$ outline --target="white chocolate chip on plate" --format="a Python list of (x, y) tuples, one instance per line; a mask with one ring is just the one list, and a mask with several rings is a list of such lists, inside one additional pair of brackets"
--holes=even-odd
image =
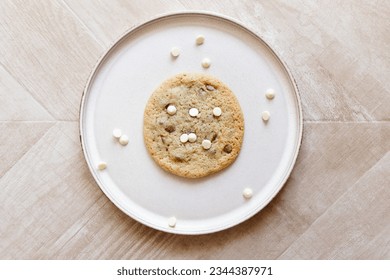
[(103, 161), (99, 162), (97, 166), (98, 170), (103, 170), (107, 168), (107, 163)]
[(201, 63), (202, 67), (205, 68), (209, 68), (211, 64), (211, 62), (209, 58), (204, 58)]
[(176, 225), (176, 221), (177, 221), (176, 217), (173, 216), (168, 219), (168, 223), (169, 227), (175, 227)]
[(173, 47), (171, 50), (171, 55), (174, 57), (178, 57), (180, 54), (180, 49), (177, 47)]
[(211, 141), (207, 139), (206, 139), (202, 141), (202, 147), (207, 150), (211, 148)]
[(196, 38), (196, 44), (198, 45), (202, 45), (204, 43), (205, 37), (202, 35), (198, 35)]
[(213, 115), (217, 117), (221, 116), (222, 112), (221, 108), (219, 107), (215, 107), (213, 110)]
[(114, 129), (112, 133), (113, 137), (117, 139), (119, 139), (122, 135), (122, 133), (120, 129)]
[(248, 199), (252, 197), (253, 196), (253, 192), (251, 188), (246, 188), (243, 190), (243, 194), (244, 198)]
[(189, 133), (188, 136), (188, 141), (192, 143), (196, 141), (197, 139), (197, 135), (194, 133)]
[(189, 138), (188, 134), (183, 134), (180, 136), (180, 140), (182, 143), (186, 143), (189, 139)]
[(198, 109), (196, 108), (191, 108), (189, 111), (189, 115), (192, 117), (197, 117), (199, 113)]
[(267, 90), (265, 94), (266, 98), (271, 100), (272, 99), (275, 97), (275, 93), (274, 89), (271, 89), (271, 88)]
[(263, 111), (262, 114), (262, 118), (266, 123), (270, 118), (270, 112), (268, 111)]
[(170, 115), (174, 115), (177, 111), (176, 107), (173, 105), (169, 105), (167, 108), (167, 113)]
[(128, 136), (123, 134), (119, 139), (119, 143), (124, 146), (128, 144), (129, 140), (129, 137)]

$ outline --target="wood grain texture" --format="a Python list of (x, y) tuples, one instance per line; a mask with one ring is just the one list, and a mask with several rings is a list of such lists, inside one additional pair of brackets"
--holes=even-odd
[(5, 121), (9, 120), (16, 121), (50, 121), (54, 120), (54, 119), (39, 102), (37, 102), (31, 94), (24, 88), (0, 65), (0, 102), (1, 106), (0, 115), (0, 121)]
[(92, 33), (100, 44), (107, 48), (130, 28), (160, 14), (177, 11), (178, 10), (184, 10), (184, 8), (178, 1), (174, 0), (151, 1), (148, 3), (142, 0), (128, 1), (115, 0), (111, 1), (97, 1), (92, 5), (88, 1), (67, 0), (63, 0), (68, 7)]
[(103, 50), (67, 8), (55, 1), (2, 1), (0, 13), (1, 22), (0, 27), (0, 62), (3, 66), (21, 86), (27, 89), (34, 98), (52, 115), (58, 120), (77, 120), (81, 94), (89, 74), (97, 59)]
[[(293, 258), (328, 259), (349, 259), (354, 257), (361, 258), (363, 253), (365, 254), (370, 253), (372, 258), (390, 258), (390, 244), (389, 240), (383, 239), (383, 234), (387, 233), (390, 227), (387, 218), (390, 211), (390, 193), (388, 186), (390, 186), (390, 178), (389, 174), (390, 166), (390, 152), (389, 152), (371, 168), (354, 184), (342, 195), (306, 230), (304, 234), (289, 247), (280, 257), (288, 259)], [(322, 248), (329, 248), (326, 252)], [(379, 246), (382, 250), (376, 250)], [(376, 188), (370, 187), (375, 184)], [(367, 240), (372, 241), (367, 244)]]
[[(389, 2), (351, 1), (322, 2), (281, 1), (202, 1), (183, 0), (169, 1), (82, 1), (68, 0), (46, 1), (17, 1), (0, 2), (0, 250), (0, 259), (390, 259), (390, 94), (389, 90), (390, 42)], [(111, 203), (95, 183), (86, 165), (80, 146), (78, 132), (78, 109), (83, 88), (94, 65), (105, 49), (130, 27), (159, 14), (184, 10), (205, 10), (221, 13), (239, 20), (262, 36), (286, 62), (295, 78), (301, 94), (305, 124), (302, 146), (295, 168), (283, 189), (266, 208), (249, 220), (233, 228), (218, 233), (199, 236), (179, 236), (153, 230), (129, 218)]]
[(29, 151), (34, 144), (40, 139), (53, 124), (49, 122), (13, 122), (0, 122), (0, 129), (1, 133), (0, 138), (0, 151), (1, 155), (0, 160), (0, 178), (23, 157), (25, 153)]

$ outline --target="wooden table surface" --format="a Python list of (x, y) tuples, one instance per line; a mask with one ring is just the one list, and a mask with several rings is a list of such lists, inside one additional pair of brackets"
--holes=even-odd
[[(0, 259), (390, 259), (390, 1), (202, 1), (198, 0), (154, 1), (100, 1), (54, 0), (38, 1), (2, 0), (0, 6)], [(131, 27), (161, 13), (196, 9), (218, 12), (235, 18), (262, 36), (287, 64), (296, 80), (301, 95), (304, 120), (303, 143), (295, 168), (283, 189), (267, 207), (251, 219), (235, 227), (218, 233), (199, 236), (184, 236), (168, 234), (151, 229), (126, 216), (111, 203), (95, 183), (83, 158), (78, 135), (79, 106), (83, 88), (97, 60), (118, 37)]]

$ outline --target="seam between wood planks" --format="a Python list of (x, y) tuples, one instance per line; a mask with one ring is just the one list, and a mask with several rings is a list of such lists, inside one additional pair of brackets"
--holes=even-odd
[(285, 249), (282, 253), (278, 255), (275, 259), (279, 259), (289, 248), (299, 240), (301, 239), (304, 234), (312, 228), (319, 219), (330, 211), (336, 203), (342, 199), (350, 190), (354, 188), (354, 186), (360, 182), (365, 176), (375, 168), (376, 168), (378, 163), (384, 159), (387, 155), (390, 155), (390, 152), (385, 152), (383, 156), (365, 172), (353, 183), (341, 194), (340, 195), (332, 204), (328, 206), (326, 210), (313, 221), (308, 228)]
[(50, 130), (54, 127), (56, 123), (54, 122), (49, 122), (52, 123), (52, 124), (42, 136), (34, 142), (28, 150), (22, 154), (12, 166), (10, 166), (0, 178), (0, 183), (1, 181), (1, 180), (8, 172), (14, 168), (15, 164), (24, 158), (29, 151), (39, 143), (45, 135), (47, 135)]
[(59, 2), (62, 2), (63, 6), (79, 21), (81, 25), (87, 32), (92, 38), (94, 40), (104, 49), (106, 49), (105, 45), (97, 38), (93, 32), (84, 22), (76, 13), (65, 1), (66, 0), (59, 0)]
[(44, 110), (53, 120), (53, 121), (56, 119), (52, 114), (46, 107), (46, 106), (36, 99), (34, 95), (32, 94), (30, 90), (26, 88), (24, 84), (19, 81), (7, 68), (1, 61), (0, 63), (1, 67), (15, 80), (18, 84), (20, 86), (30, 95), (35, 102), (41, 106)]

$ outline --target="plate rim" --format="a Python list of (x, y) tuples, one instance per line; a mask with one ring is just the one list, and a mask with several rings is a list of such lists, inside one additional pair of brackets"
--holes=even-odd
[[(109, 45), (103, 53), (97, 60), (90, 73), (85, 86), (83, 90), (79, 107), (79, 133), (80, 145), (84, 156), (83, 157), (94, 180), (100, 189), (113, 204), (125, 214), (136, 221), (153, 229), (169, 233), (184, 235), (198, 235), (214, 233), (231, 228), (240, 224), (257, 214), (269, 204), (281, 190), (285, 185), (291, 174), (296, 163), (302, 144), (303, 132), (304, 128), (303, 121), (303, 114), (299, 89), (295, 79), (287, 65), (270, 45), (264, 40), (262, 36), (257, 33), (240, 21), (231, 17), (220, 13), (203, 10), (184, 10), (159, 14), (159, 15), (151, 17), (131, 26)], [(250, 212), (237, 221), (219, 227), (215, 227), (211, 229), (190, 231), (182, 230), (178, 230), (174, 228), (165, 227), (161, 227), (145, 220), (140, 217), (128, 212), (113, 198), (103, 186), (102, 182), (95, 176), (94, 171), (95, 170), (87, 160), (88, 157), (83, 131), (84, 106), (87, 94), (98, 69), (113, 50), (118, 45), (132, 33), (148, 25), (167, 18), (178, 16), (207, 16), (232, 23), (242, 29), (249, 33), (257, 39), (261, 41), (268, 50), (276, 59), (284, 69), (293, 88), (297, 106), (298, 120), (298, 137), (294, 154), (289, 167), (286, 172), (284, 177), (271, 195), (261, 204), (260, 204)]]

